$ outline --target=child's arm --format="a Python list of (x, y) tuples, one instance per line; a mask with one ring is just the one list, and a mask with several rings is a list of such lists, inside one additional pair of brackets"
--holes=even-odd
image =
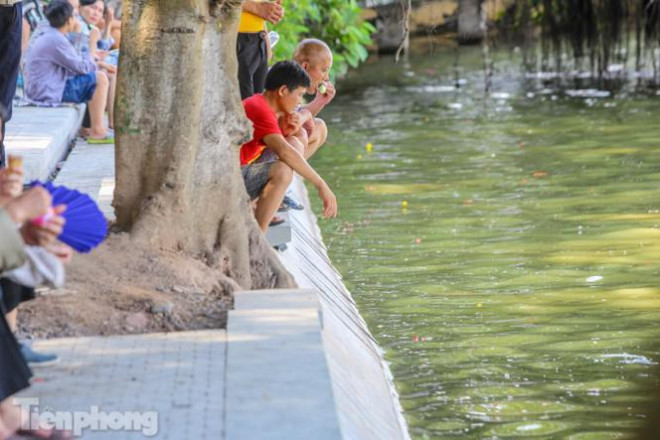
[(269, 134), (263, 138), (265, 144), (275, 152), (279, 159), (316, 187), (324, 206), (324, 216), (327, 218), (336, 216), (337, 212), (337, 204), (335, 196), (327, 184), (309, 164), (300, 153), (292, 146), (291, 146), (281, 134)]

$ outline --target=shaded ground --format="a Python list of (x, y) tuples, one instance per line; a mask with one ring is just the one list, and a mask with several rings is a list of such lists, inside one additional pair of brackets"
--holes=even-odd
[(129, 334), (220, 328), (226, 327), (226, 311), (231, 300), (229, 295), (237, 286), (219, 283), (218, 271), (210, 268), (201, 261), (180, 253), (139, 249), (126, 234), (117, 234), (89, 255), (77, 255), (67, 269), (67, 281), (64, 289), (46, 291), (35, 300), (22, 305), (19, 312), (19, 331), (21, 335), (39, 338), (92, 335)]

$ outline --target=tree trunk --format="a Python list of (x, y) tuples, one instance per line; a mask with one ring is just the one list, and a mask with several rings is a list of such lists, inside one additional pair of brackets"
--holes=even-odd
[(460, 44), (472, 44), (480, 42), (484, 38), (485, 30), (485, 18), (482, 6), (482, 0), (459, 0), (458, 19), (458, 40)]
[(237, 86), (236, 36), (241, 0), (124, 0), (124, 8), (116, 112), (116, 185), (114, 200), (118, 227), (131, 233), (133, 240), (159, 248), (182, 251), (202, 258), (244, 288), (284, 287), (293, 285), (291, 278), (268, 245), (254, 220), (239, 168), (238, 148), (251, 134), (251, 127), (244, 114)]

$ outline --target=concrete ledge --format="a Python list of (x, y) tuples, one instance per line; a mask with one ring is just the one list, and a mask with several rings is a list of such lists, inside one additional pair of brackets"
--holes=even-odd
[(324, 352), (319, 322), (317, 294), (311, 290), (279, 290), (275, 291), (238, 292), (235, 296), (235, 310), (230, 312), (228, 322), (227, 361), (225, 382), (227, 386), (225, 431), (227, 439), (294, 440), (337, 440), (342, 438), (336, 413), (331, 382)]
[[(391, 374), (384, 360), (382, 351), (370, 333), (351, 296), (341, 281), (341, 277), (330, 261), (313, 213), (308, 209), (301, 211), (289, 211), (292, 230), (292, 240), (287, 250), (279, 254), (281, 260), (294, 277), (300, 287), (318, 292), (323, 316), (323, 343), (330, 373), (343, 440), (406, 440), (410, 438), (399, 399), (394, 387)], [(300, 178), (295, 178), (293, 185), (293, 197), (307, 206), (311, 206), (306, 190)]]
[(77, 134), (84, 114), (85, 106), (80, 105), (73, 107), (46, 108), (32, 107), (14, 107), (12, 120), (8, 123), (5, 143), (8, 154), (14, 154), (23, 156), (24, 161), (25, 181), (38, 180), (47, 180), (56, 171), (58, 163), (64, 158)]

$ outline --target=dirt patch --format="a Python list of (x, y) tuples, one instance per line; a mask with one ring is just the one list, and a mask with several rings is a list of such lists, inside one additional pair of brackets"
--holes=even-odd
[(127, 234), (114, 234), (104, 244), (88, 255), (77, 255), (67, 269), (67, 281), (64, 289), (47, 291), (35, 300), (21, 305), (19, 312), (19, 333), (23, 336), (38, 338), (146, 333), (219, 328), (226, 327), (226, 313), (231, 303), (231, 294), (238, 286), (200, 260), (182, 253), (141, 248), (131, 241)]

